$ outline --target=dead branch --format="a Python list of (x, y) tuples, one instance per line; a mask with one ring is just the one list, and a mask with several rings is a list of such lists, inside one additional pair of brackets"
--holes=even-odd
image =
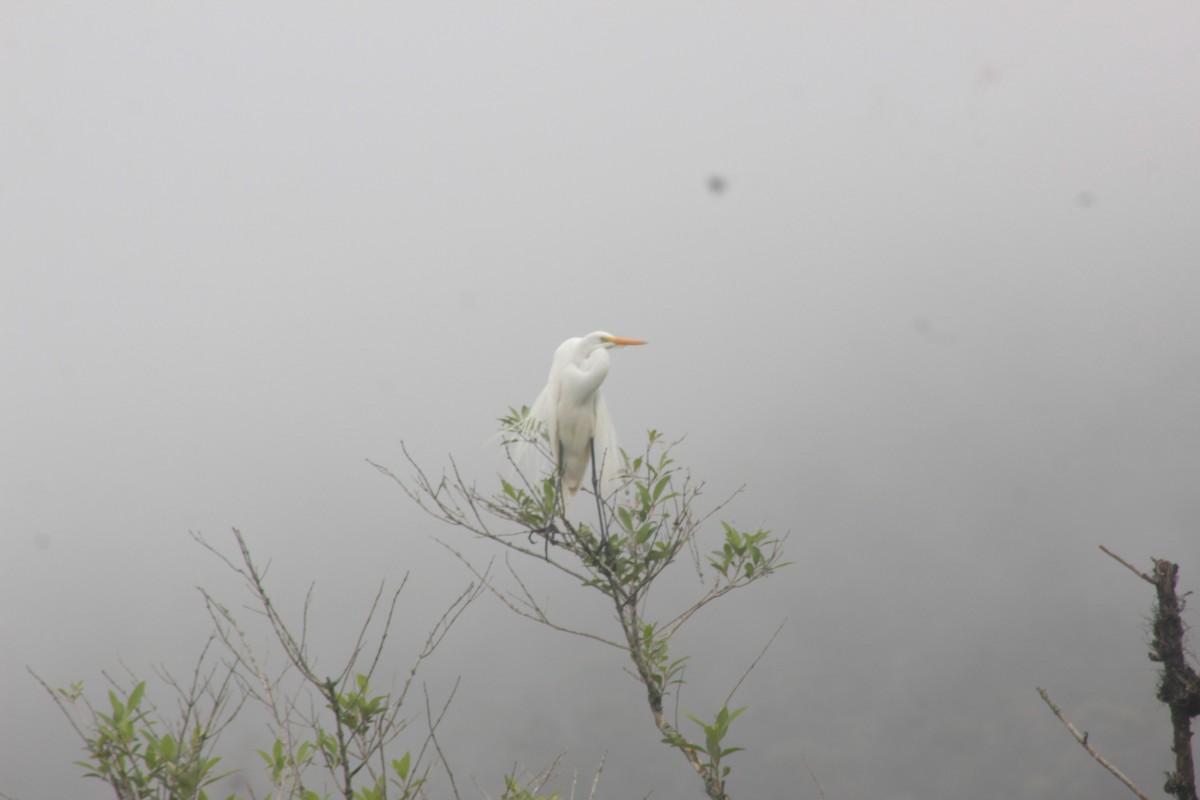
[(1138, 569), (1128, 561), (1107, 548), (1103, 545), (1099, 545), (1099, 549), (1123, 565), (1132, 572), (1139, 577), (1152, 585), (1157, 583), (1154, 578)]
[(1181, 616), (1185, 601), (1175, 593), (1179, 566), (1165, 559), (1155, 559), (1154, 579), (1157, 600), (1153, 623), (1154, 635), (1150, 659), (1162, 664), (1157, 697), (1169, 707), (1173, 730), (1172, 749), (1176, 757), (1175, 771), (1168, 774), (1163, 790), (1181, 800), (1197, 800), (1195, 769), (1193, 761), (1191, 719), (1200, 715), (1200, 677), (1186, 659), (1184, 643), (1185, 626)]
[(822, 784), (820, 783), (805, 756), (801, 754), (801, 759), (810, 777), (816, 786), (820, 800), (825, 800), (825, 796)]
[(1088, 734), (1080, 731), (1065, 715), (1060, 707), (1051, 701), (1046, 690), (1037, 686), (1038, 693), (1054, 714), (1071, 733), (1079, 744), (1102, 766), (1118, 779), (1132, 792), (1142, 800), (1149, 800), (1149, 797), (1114, 765), (1098, 753), (1090, 743)]

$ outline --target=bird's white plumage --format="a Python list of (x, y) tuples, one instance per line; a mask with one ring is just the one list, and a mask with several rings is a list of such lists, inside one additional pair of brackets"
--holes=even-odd
[(613, 347), (643, 344), (640, 340), (618, 338), (602, 331), (566, 340), (556, 350), (547, 383), (530, 410), (528, 419), (529, 431), (543, 430), (548, 434), (551, 456), (556, 459), (561, 473), (564, 492), (568, 498), (578, 492), (591, 461), (593, 446), (603, 495), (607, 496), (619, 486), (620, 456), (615, 431), (600, 388), (608, 374), (610, 363), (608, 350)]

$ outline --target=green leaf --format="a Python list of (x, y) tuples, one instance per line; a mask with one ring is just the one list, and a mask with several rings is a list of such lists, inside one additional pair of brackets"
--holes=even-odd
[(653, 491), (653, 499), (655, 503), (657, 503), (662, 494), (663, 491), (670, 481), (671, 477), (670, 475), (666, 475), (657, 482)]
[(408, 780), (408, 773), (410, 768), (411, 752), (406, 752), (402, 758), (392, 761), (392, 767), (402, 781)]
[(109, 690), (108, 695), (113, 711), (113, 715), (112, 719), (114, 724), (123, 718), (125, 714), (125, 708), (116, 694), (114, 690)]
[(146, 685), (144, 681), (138, 684), (129, 695), (126, 705), (128, 710), (132, 711), (136, 709), (140, 703), (144, 693)]
[(125, 719), (118, 726), (118, 731), (122, 740), (126, 742), (131, 742), (135, 739), (134, 730), (134, 721), (130, 719)]

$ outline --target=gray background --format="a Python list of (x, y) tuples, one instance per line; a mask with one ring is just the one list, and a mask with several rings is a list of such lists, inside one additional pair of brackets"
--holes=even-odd
[[(296, 616), (309, 581), (317, 581), (313, 639), (332, 668), (379, 581), (412, 573), (388, 670), (403, 671), (422, 633), (470, 576), (432, 537), (445, 537), (484, 562), (492, 550), (424, 517), (363, 459), (405, 470), (399, 441), (434, 471), (452, 455), (484, 485), (503, 467), (491, 436), (505, 407), (533, 401), (561, 339), (599, 329), (652, 341), (649, 347), (617, 352), (605, 392), (625, 443), (650, 426), (681, 437), (676, 456), (709, 482), (712, 503), (747, 485), (722, 516), (744, 527), (789, 532), (790, 569), (701, 616), (675, 646), (693, 657), (682, 707), (709, 716), (780, 621), (786, 628), (734, 700), (751, 708), (734, 726), (736, 797), (816, 797), (798, 757), (808, 759), (830, 799), (1119, 796), (1123, 790), (1086, 757), (1034, 694), (1042, 684), (1134, 779), (1155, 792), (1170, 764), (1169, 731), (1143, 644), (1151, 590), (1095, 548), (1103, 542), (1144, 566), (1152, 554), (1182, 561), (1185, 590), (1200, 577), (1200, 313), (1200, 103), (1200, 13), (1194, 3), (261, 3), (257, 4), (0, 3), (0, 368), (0, 626), (0, 790), (21, 798), (108, 796), (102, 785), (77, 778), (78, 742), (24, 666), (61, 685), (80, 678), (99, 693), (101, 668), (189, 667), (209, 627), (195, 584), (237, 603), (237, 584), (187, 536), (192, 529), (227, 547), (229, 526), (245, 530), (285, 611)], [(541, 768), (560, 752), (586, 776), (607, 751), (602, 798), (698, 796), (698, 781), (658, 738), (618, 653), (520, 621), (489, 597), (470, 610), (424, 675), (435, 697), (463, 678), (443, 735), (462, 787), (472, 774), (494, 795), (514, 762)], [(600, 601), (530, 568), (525, 574), (558, 611), (584, 624), (609, 625)], [(234, 731), (223, 749), (255, 773), (264, 732)]]

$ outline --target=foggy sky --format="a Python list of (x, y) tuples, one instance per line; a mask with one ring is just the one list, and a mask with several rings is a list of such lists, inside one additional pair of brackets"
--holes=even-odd
[[(99, 701), (104, 670), (188, 669), (210, 627), (196, 585), (241, 604), (238, 584), (188, 537), (195, 530), (229, 552), (229, 527), (244, 531), (286, 613), (296, 614), (314, 581), (313, 643), (334, 666), (379, 582), (410, 576), (388, 673), (402, 674), (426, 630), (471, 577), (434, 536), (486, 563), (493, 550), (425, 517), (364, 459), (407, 473), (399, 442), (433, 472), (453, 458), (484, 486), (504, 467), (492, 436), (500, 413), (536, 397), (559, 341), (601, 328), (651, 345), (615, 354), (605, 393), (624, 444), (651, 427), (684, 439), (675, 452), (719, 501), (744, 484), (722, 518), (787, 534), (791, 567), (700, 615), (673, 646), (692, 657), (680, 709), (710, 717), (780, 622), (783, 632), (735, 697), (733, 797), (817, 797), (803, 755), (831, 798), (1117, 797), (1119, 787), (1071, 739), (1034, 693), (1042, 684), (1104, 753), (1153, 794), (1171, 765), (1168, 722), (1145, 651), (1149, 589), (1096, 549), (1102, 543), (1145, 566), (1152, 555), (1181, 562), (1183, 591), (1200, 577), (1200, 269), (1200, 12), (1193, 3), (718, 3), (86, 4), (0, 2), (0, 632), (0, 791), (22, 799), (108, 796), (73, 765), (79, 743), (25, 666), (60, 686), (81, 678)], [(435, 697), (463, 678), (442, 737), (466, 797), (472, 775), (494, 796), (514, 762), (539, 770), (565, 750), (567, 768), (588, 777), (606, 752), (601, 798), (700, 796), (684, 760), (663, 746), (618, 653), (535, 626), (486, 596), (470, 609), (422, 675)], [(528, 565), (522, 574), (566, 616), (602, 627), (611, 624), (599, 600)], [(257, 779), (261, 730), (233, 733), (219, 750)], [(667, 600), (693, 589), (684, 563)]]

